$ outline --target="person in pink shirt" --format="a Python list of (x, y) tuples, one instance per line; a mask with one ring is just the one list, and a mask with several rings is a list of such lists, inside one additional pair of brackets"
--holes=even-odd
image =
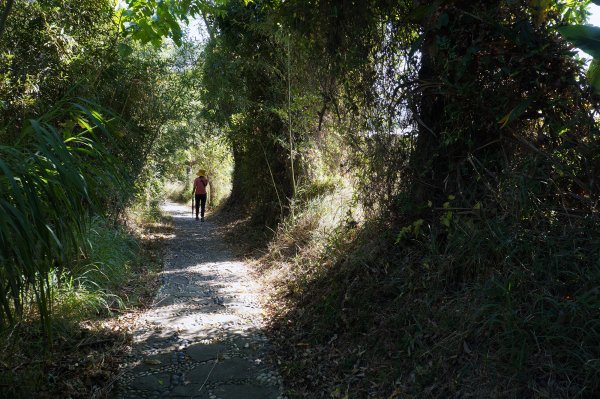
[(200, 220), (203, 222), (204, 220), (205, 208), (207, 197), (207, 193), (206, 189), (209, 185), (209, 181), (206, 175), (206, 171), (202, 169), (197, 173), (198, 177), (194, 180), (193, 185), (192, 195), (195, 195), (195, 202), (196, 220), (198, 220), (199, 210), (201, 216)]

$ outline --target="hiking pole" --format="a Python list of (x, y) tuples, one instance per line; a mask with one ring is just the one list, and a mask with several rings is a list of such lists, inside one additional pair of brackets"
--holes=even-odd
[(192, 194), (192, 218), (194, 218), (194, 197)]

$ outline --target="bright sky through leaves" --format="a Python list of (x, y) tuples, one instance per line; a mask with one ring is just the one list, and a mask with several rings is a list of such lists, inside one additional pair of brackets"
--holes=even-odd
[(595, 26), (600, 26), (600, 6), (599, 6), (592, 4), (588, 7), (591, 13), (588, 23)]
[[(587, 24), (595, 26), (600, 27), (600, 6), (594, 5), (595, 4), (590, 4), (588, 8), (591, 14), (588, 19)], [(592, 57), (586, 53), (580, 50), (578, 50), (579, 53), (581, 57), (585, 59), (589, 62), (592, 60)]]

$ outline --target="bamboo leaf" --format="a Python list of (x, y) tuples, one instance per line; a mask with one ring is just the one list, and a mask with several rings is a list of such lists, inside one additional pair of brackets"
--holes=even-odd
[(568, 40), (583, 51), (595, 58), (600, 58), (600, 27), (581, 25), (572, 25), (568, 26), (565, 26), (558, 28), (559, 33)]
[(586, 74), (589, 81), (593, 88), (598, 92), (600, 92), (600, 60), (598, 59), (594, 59), (590, 64), (590, 65)]
[(503, 128), (508, 124), (514, 121), (525, 112), (529, 105), (531, 100), (527, 99), (522, 101), (510, 111), (510, 112), (500, 119), (498, 123), (502, 125), (500, 126)]

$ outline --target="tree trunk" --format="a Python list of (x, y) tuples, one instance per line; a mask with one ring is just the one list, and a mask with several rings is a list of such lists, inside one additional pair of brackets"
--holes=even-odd
[(0, 38), (1, 38), (5, 29), (6, 21), (14, 3), (14, 0), (6, 0), (2, 14), (0, 16)]
[(203, 11), (201, 11), (202, 18), (208, 32), (210, 40), (213, 41), (214, 41), (215, 37), (214, 32), (214, 27), (213, 25), (209, 23), (206, 13)]
[(435, 42), (437, 34), (430, 26), (436, 21), (433, 15), (426, 18), (423, 23), (425, 33), (425, 39), (421, 48), (421, 62), (419, 74), (419, 83), (422, 88), (416, 114), (419, 127), (414, 151), (411, 158), (411, 171), (414, 178), (411, 197), (416, 204), (423, 204), (430, 200), (435, 203), (439, 202), (443, 188), (443, 181), (448, 171), (448, 165), (439, 152), (444, 119), (445, 105), (445, 100), (438, 84), (440, 80), (440, 74), (436, 65), (437, 50)]

